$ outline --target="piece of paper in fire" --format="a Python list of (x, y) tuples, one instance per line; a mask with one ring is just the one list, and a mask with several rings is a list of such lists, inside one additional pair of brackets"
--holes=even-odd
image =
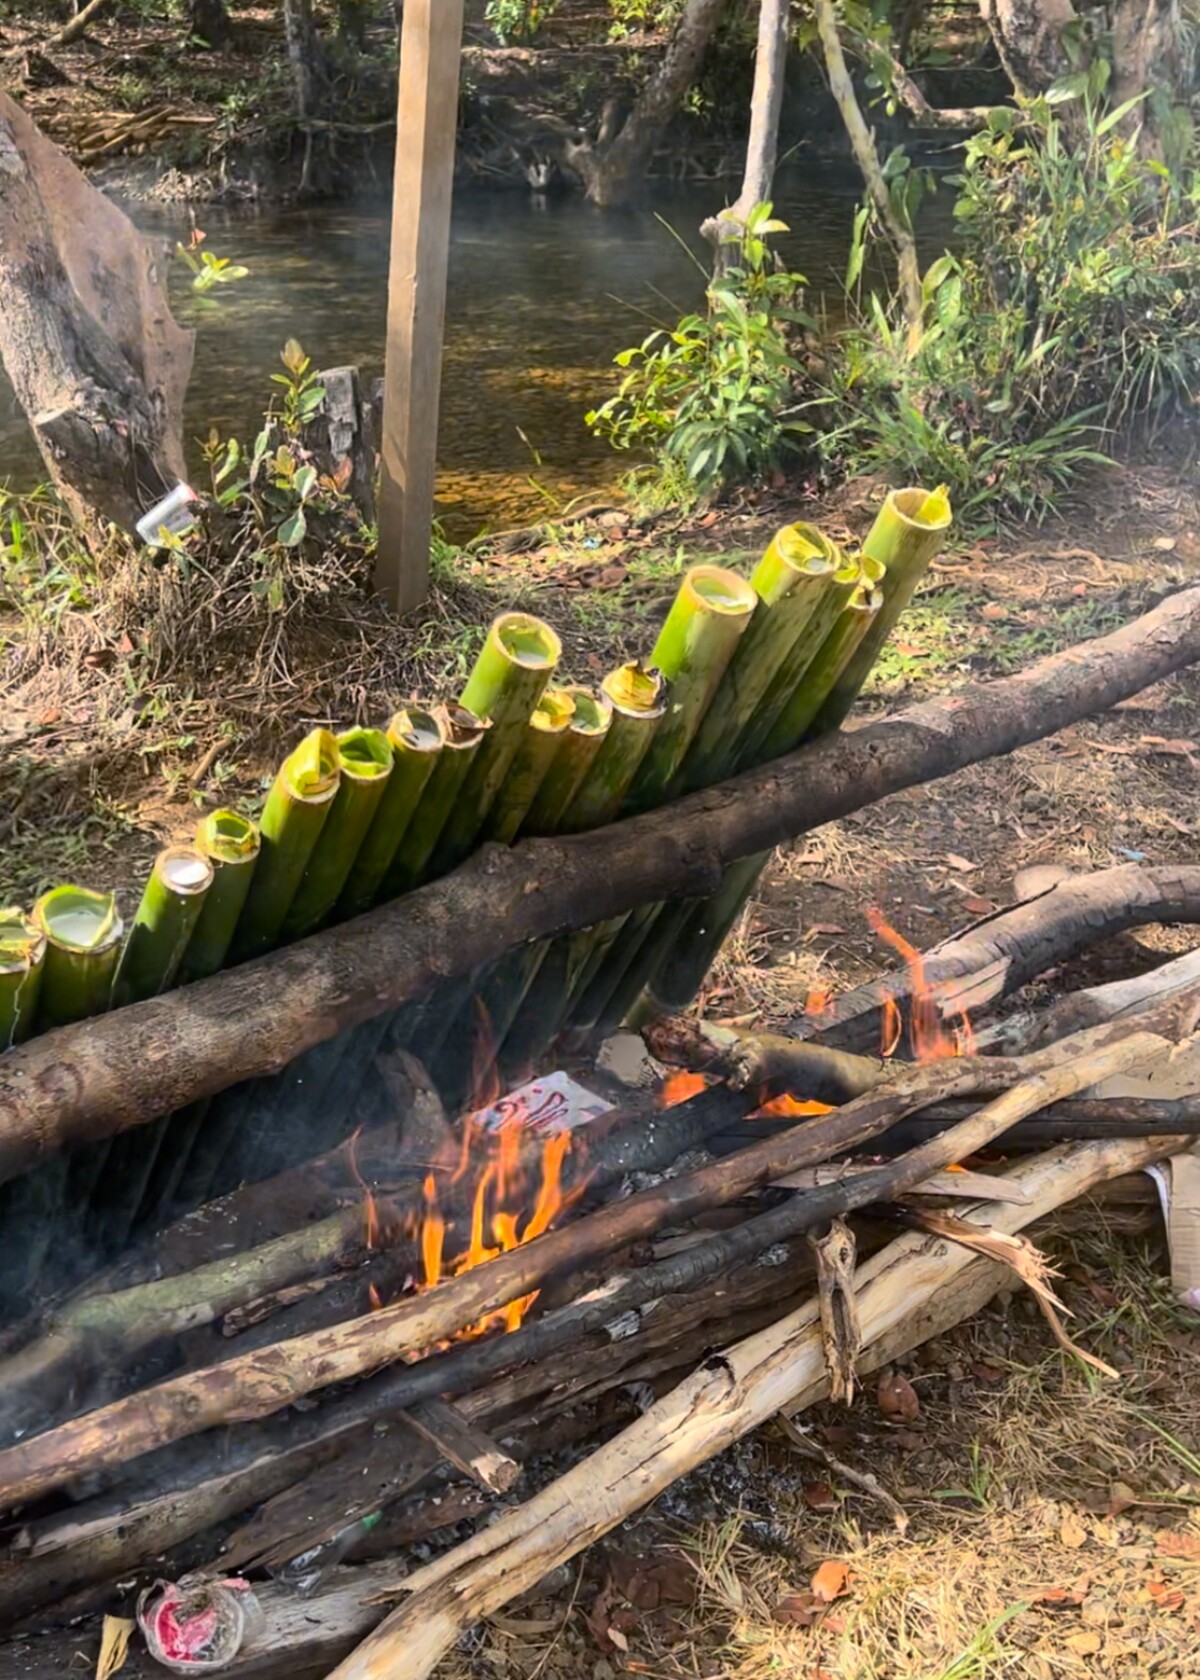
[(517, 1123), (544, 1136), (584, 1126), (610, 1111), (615, 1106), (591, 1092), (561, 1071), (555, 1071), (511, 1091), (486, 1108), (475, 1112), (472, 1118), (476, 1126), (486, 1131), (496, 1131), (509, 1124)]

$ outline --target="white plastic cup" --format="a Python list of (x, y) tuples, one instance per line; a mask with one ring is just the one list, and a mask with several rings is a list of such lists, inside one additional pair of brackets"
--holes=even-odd
[(173, 535), (180, 536), (194, 527), (196, 521), (189, 510), (190, 504), (197, 500), (196, 494), (186, 483), (181, 483), (154, 506), (137, 522), (136, 529), (138, 535), (146, 545), (152, 548), (164, 547), (159, 534), (164, 528)]

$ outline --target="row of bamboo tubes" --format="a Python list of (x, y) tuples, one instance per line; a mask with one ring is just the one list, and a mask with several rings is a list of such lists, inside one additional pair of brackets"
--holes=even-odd
[[(556, 682), (562, 647), (552, 627), (527, 613), (507, 612), (495, 621), (458, 702), (401, 709), (384, 729), (314, 730), (284, 759), (258, 822), (226, 809), (204, 817), (190, 846), (170, 846), (158, 855), (127, 936), (112, 894), (66, 884), (44, 894), (31, 911), (0, 910), (0, 1051), (41, 1032), (211, 975), (414, 889), (454, 869), (482, 842), (582, 831), (658, 805), (770, 759), (841, 723), (950, 526), (947, 493), (911, 488), (890, 492), (858, 554), (848, 554), (811, 524), (780, 530), (749, 577), (705, 563), (688, 570), (648, 658), (609, 672), (597, 689)], [(735, 864), (712, 899), (646, 908), (616, 922), (517, 951), (471, 981), (513, 1066), (528, 1066), (565, 1027), (611, 1027), (632, 1011), (678, 1009), (690, 1001), (766, 861), (761, 856)], [(204, 1141), (204, 1110), (90, 1151), (71, 1179), (77, 1190), (136, 1161), (142, 1190), (157, 1153), (176, 1157)], [(423, 1057), (452, 1036), (456, 1011), (443, 1000), (412, 1023)]]

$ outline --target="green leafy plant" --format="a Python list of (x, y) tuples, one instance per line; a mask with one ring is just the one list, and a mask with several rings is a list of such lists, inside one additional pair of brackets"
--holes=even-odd
[(708, 288), (706, 312), (685, 315), (673, 329), (656, 329), (639, 345), (621, 352), (615, 362), (626, 372), (615, 395), (585, 417), (590, 428), (617, 448), (647, 453), (667, 472), (682, 470), (693, 487), (706, 492), (771, 470), (813, 428), (798, 417), (797, 393), (802, 375), (795, 340), (813, 324), (800, 305), (805, 278), (777, 268), (768, 242), (787, 225), (773, 218), (770, 203), (756, 205), (743, 224), (725, 239), (729, 261)]
[[(960, 512), (979, 522), (995, 514), (1041, 519), (1084, 470), (1106, 461), (1111, 439), (1161, 424), (1190, 400), (1200, 374), (1200, 187), (1194, 167), (1172, 169), (1142, 155), (1128, 124), (1137, 102), (1104, 113), (1089, 96), (1074, 111), (1069, 137), (1054, 101), (994, 112), (988, 126), (966, 143), (955, 211), (963, 236), (961, 248), (934, 261), (924, 276), (925, 331), (915, 355), (906, 346), (893, 299), (860, 295), (867, 218), (857, 221), (847, 279), (857, 317), (831, 354), (820, 444), (825, 458), (851, 471), (878, 469), (951, 485)], [(907, 193), (910, 172), (894, 168), (890, 181)]]
[(502, 45), (527, 44), (534, 40), (547, 20), (557, 8), (558, 0), (487, 0), (484, 19)]
[(201, 248), (206, 235), (198, 229), (194, 229), (188, 246), (180, 242), (176, 247), (177, 255), (192, 274), (192, 288), (203, 295), (215, 287), (232, 283), (246, 277), (250, 271), (246, 266), (234, 263), (231, 259), (217, 257), (212, 251)]

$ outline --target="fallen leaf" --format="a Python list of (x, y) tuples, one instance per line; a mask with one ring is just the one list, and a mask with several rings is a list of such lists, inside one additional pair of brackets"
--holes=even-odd
[(1139, 739), (1139, 744), (1149, 747), (1154, 753), (1189, 757), (1197, 751), (1198, 743), (1187, 738), (1168, 738), (1142, 735)]
[(961, 901), (964, 910), (973, 915), (989, 915), (997, 909), (997, 905), (994, 901), (981, 896), (968, 894), (963, 897)]
[(847, 1591), (848, 1571), (847, 1565), (839, 1560), (827, 1560), (821, 1564), (812, 1577), (811, 1590), (823, 1603), (830, 1603)]
[(124, 1665), (127, 1658), (130, 1638), (136, 1626), (136, 1621), (106, 1615), (103, 1620), (101, 1646), (95, 1673), (95, 1680), (111, 1680)]
[(900, 1427), (889, 1439), (906, 1451), (916, 1451), (923, 1450), (927, 1444), (926, 1438), (919, 1432)]
[(1200, 1560), (1200, 1534), (1193, 1531), (1163, 1531), (1158, 1534), (1156, 1548), (1158, 1555), (1165, 1557)]
[(898, 1419), (907, 1422), (914, 1422), (920, 1415), (920, 1402), (913, 1385), (900, 1373), (888, 1368), (881, 1375), (876, 1391), (877, 1404), (885, 1417)]
[(1006, 1378), (1006, 1373), (1003, 1369), (976, 1362), (969, 1367), (971, 1373), (977, 1380), (990, 1385), (997, 1385), (1003, 1383)]
[(822, 1622), (822, 1630), (837, 1635), (844, 1634), (846, 1625), (845, 1620), (841, 1615), (831, 1613), (825, 1616)]
[(999, 602), (988, 602), (980, 609), (980, 617), (984, 620), (990, 622), (999, 622), (1009, 619), (1009, 609)]
[(608, 1638), (616, 1648), (624, 1653), (629, 1650), (629, 1641), (625, 1634), (618, 1628), (610, 1625), (607, 1630)]
[(1177, 539), (1169, 536), (1161, 536), (1154, 539), (1151, 546), (1155, 550), (1161, 552), (1171, 552), (1177, 547)]
[(1093, 1655), (1100, 1651), (1102, 1644), (1102, 1639), (1099, 1633), (1092, 1631), (1081, 1631), (1067, 1637), (1064, 1642), (1067, 1648), (1080, 1655)]
[(1078, 1549), (1087, 1542), (1088, 1532), (1076, 1513), (1068, 1511), (1063, 1518), (1059, 1532), (1060, 1543), (1071, 1549)]
[(1172, 1588), (1165, 1582), (1158, 1580), (1150, 1580), (1146, 1586), (1146, 1592), (1157, 1608), (1167, 1612), (1173, 1612), (1183, 1607), (1185, 1597), (1181, 1590)]
[(804, 1501), (809, 1509), (819, 1512), (831, 1512), (838, 1509), (839, 1500), (829, 1483), (823, 1481), (805, 1482), (802, 1490)]
[(944, 854), (946, 862), (958, 871), (974, 871), (979, 865), (954, 852)]
[(810, 926), (805, 932), (805, 939), (820, 936), (837, 936), (844, 935), (846, 931), (844, 927), (836, 924), (818, 923)]
[(811, 1627), (817, 1619), (821, 1609), (821, 1604), (810, 1592), (804, 1591), (785, 1595), (774, 1607), (773, 1618), (776, 1622), (803, 1627)]
[(1106, 1514), (1110, 1517), (1118, 1516), (1130, 1507), (1138, 1503), (1138, 1494), (1126, 1484), (1120, 1482), (1116, 1482), (1110, 1485), (1109, 1496)]
[(600, 573), (599, 582), (603, 585), (616, 585), (622, 583), (627, 575), (627, 568), (621, 564), (615, 564), (605, 567)]
[(1037, 1595), (1033, 1601), (1036, 1606), (1055, 1611), (1076, 1609), (1081, 1605), (1086, 1595), (1085, 1591), (1073, 1588), (1050, 1587)]

